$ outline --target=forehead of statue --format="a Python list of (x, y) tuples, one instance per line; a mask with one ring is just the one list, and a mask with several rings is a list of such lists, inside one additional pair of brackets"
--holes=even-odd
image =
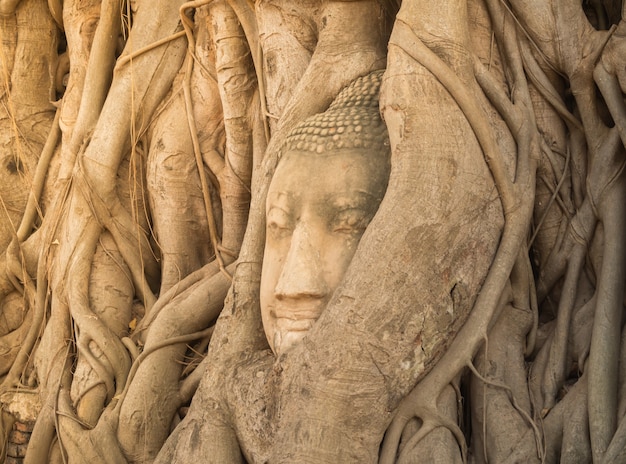
[(344, 148), (334, 148), (330, 150), (308, 151), (292, 149), (285, 150), (278, 164), (277, 173), (283, 165), (294, 165), (292, 159), (296, 159), (299, 166), (289, 168), (293, 170), (301, 170), (313, 166), (323, 166), (340, 162), (340, 160), (348, 160), (368, 165), (388, 164), (389, 160), (389, 156), (384, 154), (382, 150), (370, 148), (342, 147)]
[[(313, 152), (292, 150), (285, 153), (280, 160), (272, 181), (286, 177), (298, 177), (305, 175), (313, 178), (326, 175), (339, 176), (361, 176), (374, 174), (374, 168), (389, 162), (386, 158), (374, 152), (353, 148), (344, 148), (319, 153)], [(373, 175), (374, 178), (379, 176)]]
[(375, 199), (381, 196), (383, 186), (381, 173), (385, 170), (372, 163), (362, 154), (352, 150), (347, 150), (341, 153), (314, 154), (305, 152), (291, 152), (282, 159), (273, 177), (268, 194), (268, 207), (275, 202), (292, 201), (322, 202), (327, 201), (333, 204), (339, 202), (356, 203), (360, 204), (367, 198)]

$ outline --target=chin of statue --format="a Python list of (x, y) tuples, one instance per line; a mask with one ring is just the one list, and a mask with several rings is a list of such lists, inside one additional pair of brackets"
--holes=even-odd
[(285, 324), (281, 328), (281, 320), (277, 322), (278, 327), (274, 335), (274, 348), (278, 356), (288, 351), (304, 337), (315, 322), (314, 320), (300, 320), (296, 321), (292, 320), (288, 320), (289, 324)]

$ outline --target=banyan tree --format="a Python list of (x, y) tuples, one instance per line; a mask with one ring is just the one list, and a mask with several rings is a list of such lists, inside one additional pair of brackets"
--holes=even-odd
[(194, 0), (0, 0), (0, 347), (1, 463), (330, 463), (345, 462), (414, 463), (617, 463), (626, 461), (626, 332), (624, 326), (626, 261), (626, 6), (618, 0)]

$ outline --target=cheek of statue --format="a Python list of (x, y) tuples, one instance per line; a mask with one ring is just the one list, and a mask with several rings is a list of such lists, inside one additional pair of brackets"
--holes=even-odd
[(378, 205), (379, 197), (368, 168), (362, 166), (362, 156), (336, 156), (323, 159), (293, 155), (281, 162), (268, 193), (266, 243), (261, 282), (261, 310), (264, 329), (270, 346), (276, 354), (280, 354), (303, 338), (319, 317), (342, 279), (355, 253), (359, 240)]

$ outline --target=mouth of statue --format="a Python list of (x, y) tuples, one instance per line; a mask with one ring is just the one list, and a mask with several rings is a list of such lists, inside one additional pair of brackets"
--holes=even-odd
[(307, 331), (312, 327), (319, 317), (323, 309), (320, 304), (295, 307), (291, 305), (287, 306), (277, 306), (271, 311), (271, 315), (275, 318), (277, 328), (282, 331)]
[(314, 325), (326, 306), (327, 302), (326, 298), (313, 298), (286, 298), (274, 300), (272, 305), (268, 305), (268, 322), (271, 328), (270, 336), (273, 342), (272, 348), (277, 355), (284, 353), (300, 342)]
[(304, 319), (318, 319), (324, 308), (324, 301), (320, 300), (315, 301), (295, 302), (291, 301), (287, 303), (280, 302), (274, 305), (270, 310), (270, 314), (277, 319), (289, 319), (293, 320)]

